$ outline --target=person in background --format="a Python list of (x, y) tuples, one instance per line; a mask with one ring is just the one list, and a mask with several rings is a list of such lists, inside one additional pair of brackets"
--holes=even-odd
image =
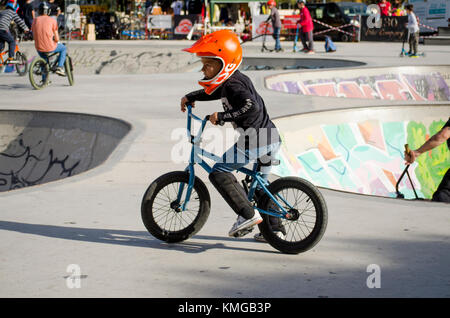
[(380, 11), (381, 16), (390, 16), (391, 14), (391, 3), (385, 0), (380, 0), (382, 1), (378, 3), (378, 8), (379, 6), (381, 13)]
[(181, 0), (177, 0), (173, 2), (172, 1), (171, 7), (173, 10), (174, 15), (180, 15), (183, 7), (183, 2)]
[(413, 11), (413, 4), (409, 4), (405, 6), (405, 8), (408, 16), (408, 20), (407, 27), (409, 35), (409, 50), (408, 54), (412, 57), (417, 57), (418, 46), (419, 40), (419, 28), (417, 19)]
[(304, 52), (307, 54), (315, 54), (314, 48), (313, 31), (314, 27), (312, 18), (308, 8), (306, 6), (306, 0), (297, 0), (297, 5), (300, 10), (300, 18), (298, 22), (300, 25), (300, 36), (303, 46), (302, 52)]
[[(405, 160), (407, 164), (411, 164), (415, 161), (417, 157), (437, 147), (443, 143), (447, 141), (447, 146), (450, 151), (450, 116), (449, 119), (440, 131), (435, 134), (425, 142), (422, 146), (415, 150), (405, 151), (404, 156)], [(442, 180), (437, 189), (434, 193), (432, 197), (432, 201), (442, 202), (446, 202), (450, 203), (450, 167), (446, 172)]]
[(275, 40), (275, 51), (278, 52), (282, 52), (283, 50), (281, 47), (280, 38), (281, 26), (281, 22), (280, 15), (277, 8), (276, 9), (276, 4), (275, 0), (269, 0), (267, 3), (271, 11), (269, 19), (272, 21), (273, 31), (273, 37)]
[(155, 2), (154, 6), (152, 8), (151, 15), (161, 15), (162, 13), (162, 9), (159, 4), (158, 2)]
[(403, 6), (402, 1), (403, 0), (395, 0), (392, 10), (392, 16), (405, 16), (406, 14), (406, 13)]
[(229, 7), (228, 5), (224, 6), (220, 9), (220, 11), (219, 20), (223, 26), (227, 25), (230, 20)]
[(25, 23), (18, 15), (16, 12), (18, 8), (17, 2), (13, 0), (9, 0), (6, 6), (5, 10), (0, 12), (0, 52), (3, 51), (6, 41), (10, 47), (8, 52), (9, 56), (6, 63), (7, 64), (14, 61), (15, 55), (15, 51), (16, 43), (15, 38), (11, 35), (10, 28), (11, 21), (13, 21), (28, 34), (29, 29)]
[(55, 19), (56, 21), (57, 17), (61, 14), (61, 9), (55, 1), (56, 0), (49, 0), (48, 2), (50, 9), (49, 16)]
[(32, 24), (34, 17), (35, 19), (34, 4), (35, 0), (27, 0), (25, 4), (24, 3), (22, 11), (23, 13), (23, 19), (26, 24), (30, 29)]

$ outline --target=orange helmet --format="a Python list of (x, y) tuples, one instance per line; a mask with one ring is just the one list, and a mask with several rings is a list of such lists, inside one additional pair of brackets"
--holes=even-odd
[(194, 53), (199, 57), (218, 58), (222, 63), (222, 68), (213, 79), (203, 79), (198, 82), (204, 88), (206, 93), (210, 95), (226, 80), (238, 69), (242, 61), (242, 49), (238, 37), (234, 33), (229, 30), (220, 30), (203, 36), (189, 48), (182, 50), (190, 53)]
[(275, 0), (269, 0), (267, 3), (267, 5), (271, 6), (270, 5), (276, 6), (276, 4)]

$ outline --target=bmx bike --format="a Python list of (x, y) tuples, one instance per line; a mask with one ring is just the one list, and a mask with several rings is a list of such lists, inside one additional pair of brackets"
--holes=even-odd
[(7, 61), (8, 51), (6, 50), (0, 53), (0, 71), (7, 65), (14, 65), (16, 70), (19, 75), (20, 76), (24, 76), (26, 73), (28, 69), (28, 63), (26, 55), (19, 50), (19, 47), (16, 43), (15, 52), (15, 56), (14, 60), (9, 62)]
[[(297, 177), (283, 177), (271, 182), (265, 180), (259, 171), (260, 165), (265, 164), (274, 165), (278, 163), (274, 158), (267, 158), (267, 162), (263, 163), (259, 160), (253, 164), (253, 170), (244, 167), (236, 170), (247, 175), (242, 181), (250, 202), (261, 214), (263, 220), (258, 226), (262, 235), (271, 246), (284, 253), (291, 254), (296, 254), (304, 252), (315, 246), (321, 239), (326, 229), (328, 216), (327, 207), (324, 199), (318, 190), (312, 183)], [(207, 187), (201, 179), (195, 176), (194, 166), (196, 162), (209, 173), (213, 171), (211, 167), (201, 159), (201, 155), (218, 162), (222, 158), (200, 148), (201, 137), (209, 116), (202, 119), (193, 114), (190, 105), (187, 106), (187, 127), (188, 137), (192, 147), (189, 164), (184, 171), (176, 171), (167, 173), (159, 177), (150, 184), (143, 197), (141, 204), (141, 216), (146, 229), (156, 238), (169, 243), (181, 242), (193, 236), (203, 227), (210, 213), (211, 201)], [(286, 234), (281, 238), (272, 228), (269, 217), (278, 217), (285, 229)], [(202, 123), (195, 136), (191, 134), (191, 124), (192, 118)], [(258, 185), (262, 191), (262, 195), (256, 195)]]
[[(45, 87), (49, 84), (50, 80), (49, 73), (55, 73), (58, 66), (58, 57), (59, 53), (46, 53), (47, 61), (43, 58), (39, 57), (33, 60), (30, 66), (29, 71), (29, 77), (31, 85), (37, 90), (39, 90)], [(70, 87), (74, 85), (73, 65), (71, 57), (67, 53), (64, 65), (66, 76), (68, 80)]]

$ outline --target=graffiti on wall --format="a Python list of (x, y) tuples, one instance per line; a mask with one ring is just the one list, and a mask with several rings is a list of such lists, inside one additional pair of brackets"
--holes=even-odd
[(47, 153), (42, 154), (41, 149), (44, 141), (40, 140), (36, 145), (26, 145), (20, 134), (17, 139), (9, 145), (7, 150), (0, 153), (0, 192), (36, 185), (52, 180), (65, 178), (75, 174), (75, 168), (80, 164), (81, 160), (77, 160), (69, 159), (69, 155), (56, 155), (54, 149), (49, 149)]
[[(332, 125), (323, 125), (317, 128), (317, 134), (306, 136), (311, 147), (300, 153), (294, 154), (290, 153), (284, 141), (279, 156), (281, 164), (273, 168), (273, 173), (282, 176), (298, 176), (307, 180), (318, 186), (357, 193), (390, 197), (396, 197), (395, 187), (398, 179), (405, 167), (403, 158), (404, 144), (409, 143), (414, 150), (427, 139), (443, 127), (445, 120), (434, 121), (428, 128), (422, 123), (413, 121), (407, 122), (384, 122), (377, 120), (368, 120), (363, 122)], [(410, 168), (410, 173), (415, 189), (420, 197), (430, 198), (450, 165), (450, 153), (445, 143), (426, 155), (422, 155)], [(399, 186), (399, 190), (408, 198), (414, 198), (414, 191), (405, 177)]]
[(450, 100), (450, 91), (444, 77), (440, 73), (436, 72), (428, 74), (385, 74), (373, 76), (363, 76), (345, 79), (339, 78), (315, 80), (293, 81), (281, 81), (270, 84), (269, 88), (273, 90), (294, 94), (333, 97), (396, 100), (437, 101), (446, 101)]

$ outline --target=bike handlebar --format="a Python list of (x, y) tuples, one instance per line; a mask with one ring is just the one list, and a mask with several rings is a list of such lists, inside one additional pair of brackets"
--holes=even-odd
[[(202, 119), (192, 113), (192, 105), (190, 104), (186, 104), (187, 106), (188, 111), (187, 118), (187, 125), (188, 137), (190, 138), (190, 142), (195, 143), (197, 142), (202, 134), (207, 122), (209, 121), (211, 115), (207, 115)], [(193, 136), (191, 132), (191, 118), (201, 122), (201, 127), (198, 132), (196, 136)], [(224, 121), (220, 121), (219, 120), (218, 125), (223, 126), (225, 122)]]
[(405, 152), (408, 154), (410, 154), (411, 151), (408, 144), (403, 145), (405, 146)]

